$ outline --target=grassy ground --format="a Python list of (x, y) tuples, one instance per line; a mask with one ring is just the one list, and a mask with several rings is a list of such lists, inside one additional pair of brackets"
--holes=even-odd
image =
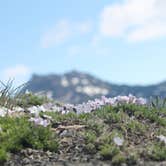
[[(166, 137), (166, 100), (159, 100), (159, 97), (149, 105), (140, 106), (129, 104), (124, 104), (112, 107), (113, 106), (106, 106), (94, 111), (90, 113), (79, 114), (73, 113), (63, 114), (56, 112), (50, 112), (40, 113), (40, 117), (45, 117), (51, 119), (51, 123), (46, 127), (41, 126), (29, 121), (32, 115), (26, 113), (26, 108), (36, 105), (41, 105), (46, 102), (50, 102), (47, 98), (36, 96), (30, 93), (24, 95), (20, 95), (17, 90), (12, 88), (12, 82), (9, 81), (7, 85), (3, 84), (4, 88), (0, 92), (0, 106), (4, 109), (5, 106), (9, 109), (13, 109), (17, 106), (20, 106), (24, 108), (25, 112), (19, 115), (9, 116), (7, 113), (4, 117), (0, 117), (0, 165), (4, 164), (10, 161), (20, 166), (19, 162), (26, 159), (23, 153), (26, 153), (26, 158), (28, 155), (30, 160), (36, 158), (31, 154), (35, 151), (40, 156), (47, 154), (45, 159), (52, 161), (53, 158), (56, 163), (61, 161), (82, 163), (86, 163), (85, 165), (92, 160), (98, 162), (102, 162), (107, 161), (113, 165), (120, 165), (124, 163), (128, 165), (139, 165), (140, 162), (147, 163), (152, 163), (152, 165), (157, 165), (157, 163), (166, 162), (166, 142), (159, 140), (159, 136)], [(40, 158), (40, 162), (44, 162), (44, 158)], [(17, 160), (15, 160), (15, 155), (17, 156)], [(48, 156), (51, 152), (51, 157)]]
[[(51, 124), (47, 127), (38, 126), (28, 121), (29, 115), (25, 113), (19, 117), (10, 117), (8, 116), (0, 118), (0, 142), (1, 140), (0, 149), (0, 162), (3, 163), (11, 158), (12, 154), (17, 154), (23, 149), (28, 148), (54, 152), (58, 157), (57, 161), (63, 157), (63, 160), (70, 161), (88, 162), (90, 159), (104, 161), (109, 161), (114, 165), (118, 165), (125, 163), (128, 165), (132, 165), (136, 164), (140, 161), (149, 161), (156, 162), (166, 161), (166, 144), (156, 137), (160, 135), (166, 136), (166, 109), (164, 108), (156, 109), (145, 106), (127, 105), (122, 105), (114, 107), (107, 106), (88, 114), (82, 114), (78, 115), (74, 113), (63, 115), (59, 113), (51, 112), (41, 113), (41, 116), (46, 115), (51, 116)], [(122, 143), (118, 144), (114, 139), (118, 139)]]

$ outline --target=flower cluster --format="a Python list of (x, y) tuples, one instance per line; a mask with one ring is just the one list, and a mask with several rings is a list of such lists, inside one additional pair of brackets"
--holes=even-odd
[(19, 107), (13, 107), (13, 109), (9, 109), (5, 107), (0, 107), (0, 117), (5, 117), (7, 115), (12, 115), (14, 113), (18, 112), (22, 112), (25, 110), (23, 108)]
[[(35, 123), (37, 125), (41, 125), (45, 127), (46, 127), (50, 124), (50, 120), (41, 118), (39, 115), (40, 112), (59, 112), (62, 114), (66, 114), (70, 112), (74, 112), (78, 114), (83, 113), (89, 113), (93, 111), (101, 108), (106, 105), (116, 106), (119, 104), (129, 104), (144, 105), (146, 104), (146, 100), (143, 98), (138, 98), (132, 95), (128, 95), (130, 96), (119, 96), (112, 98), (108, 98), (104, 96), (103, 95), (100, 99), (90, 100), (86, 103), (78, 104), (79, 105), (68, 104), (60, 105), (62, 106), (52, 103), (50, 103), (44, 104), (40, 106), (34, 106), (30, 107), (27, 109), (29, 113), (35, 116), (35, 118), (33, 117), (30, 118), (30, 121)], [(10, 115), (13, 113), (18, 112), (22, 112), (26, 111), (24, 109), (20, 107), (16, 107), (11, 110), (3, 107), (1, 108), (0, 109), (0, 116), (3, 117), (7, 115), (7, 114)]]
[(147, 103), (145, 99), (140, 97), (141, 98), (138, 98), (132, 95), (128, 95), (130, 96), (119, 96), (112, 98), (108, 98), (104, 96), (101, 97), (101, 99), (90, 100), (86, 103), (79, 104), (77, 105), (73, 105), (69, 104), (64, 106), (64, 108), (60, 110), (63, 113), (67, 113), (71, 111), (74, 111), (79, 114), (82, 113), (89, 113), (95, 110), (99, 109), (104, 106), (106, 105), (117, 106), (119, 104), (128, 104), (145, 105)]
[(156, 137), (160, 140), (160, 141), (165, 143), (166, 146), (166, 136), (162, 135), (160, 135)]
[(44, 119), (40, 117), (32, 117), (28, 120), (31, 122), (34, 122), (35, 125), (40, 125), (44, 127), (47, 127), (50, 123), (50, 121), (46, 119)]
[[(30, 114), (34, 114), (36, 118), (37, 117), (38, 117), (40, 112), (59, 112), (63, 114), (69, 113), (70, 112), (74, 112), (78, 114), (83, 113), (89, 113), (102, 107), (106, 105), (116, 106), (119, 104), (129, 104), (144, 105), (146, 104), (146, 100), (143, 98), (138, 98), (132, 95), (128, 95), (130, 96), (119, 96), (111, 98), (108, 98), (104, 96), (103, 95), (100, 99), (90, 100), (86, 103), (79, 104), (77, 105), (69, 104), (65, 104), (61, 106), (59, 106), (53, 103), (50, 103), (44, 104), (40, 106), (33, 106), (28, 108), (27, 110), (28, 110)], [(3, 117), (7, 114), (5, 113), (11, 114), (14, 112), (23, 112), (25, 111), (23, 108), (17, 107), (12, 110), (8, 110), (7, 108), (0, 108), (0, 116)]]

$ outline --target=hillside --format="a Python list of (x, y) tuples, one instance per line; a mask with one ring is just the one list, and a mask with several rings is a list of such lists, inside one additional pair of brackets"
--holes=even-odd
[[(146, 166), (166, 166), (166, 103), (161, 107), (157, 104), (149, 106), (143, 98), (137, 98), (131, 95), (127, 96), (119, 96), (112, 98), (103, 97), (86, 103), (76, 105), (68, 104), (57, 104), (56, 101), (47, 101), (46, 98), (29, 93), (27, 93), (17, 98), (11, 98), (10, 102), (14, 105), (10, 108), (3, 102), (0, 105), (0, 138), (1, 142), (0, 147), (0, 165), (5, 166), (62, 166)], [(0, 97), (0, 101), (4, 100), (4, 97)], [(5, 101), (9, 101), (7, 95)], [(162, 104), (165, 101), (161, 100)]]
[(100, 97), (103, 95), (109, 97), (132, 94), (138, 97), (143, 97), (148, 98), (152, 96), (157, 96), (166, 97), (166, 82), (163, 82), (155, 85), (143, 86), (138, 86), (118, 85), (116, 84), (103, 81), (91, 75), (84, 73), (75, 71), (71, 71), (71, 72), (60, 75), (53, 74), (49, 75), (38, 75), (34, 74), (28, 83), (24, 90), (27, 89), (30, 91), (37, 93), (38, 92), (43, 92), (47, 93), (47, 95), (51, 96), (55, 99), (66, 103), (80, 103), (88, 101), (90, 99), (92, 99)]

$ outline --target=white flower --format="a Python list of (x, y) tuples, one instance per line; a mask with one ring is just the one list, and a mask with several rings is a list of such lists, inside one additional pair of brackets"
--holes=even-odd
[(36, 106), (31, 106), (33, 107), (29, 107), (28, 110), (31, 114), (35, 114), (39, 111), (38, 110)]
[(34, 118), (32, 117), (28, 120), (32, 122), (33, 122), (37, 125), (40, 125), (46, 127), (50, 124), (50, 123), (51, 122), (46, 119), (44, 119), (40, 117), (36, 117)]
[(124, 142), (124, 139), (121, 138), (117, 136), (116, 135), (113, 139), (114, 143), (119, 146), (122, 146)]
[(5, 117), (6, 113), (7, 113), (6, 110), (5, 110), (2, 108), (0, 108), (0, 115), (1, 117)]
[(139, 97), (141, 98), (139, 98), (136, 100), (136, 104), (140, 105), (144, 105), (147, 104), (147, 100), (143, 98)]
[(30, 91), (27, 89), (26, 88), (25, 94), (30, 94)]
[(12, 111), (17, 112), (23, 112), (25, 110), (23, 108), (19, 107), (13, 107)]
[(46, 110), (43, 105), (39, 106), (38, 105), (38, 110), (41, 112), (46, 112)]
[(166, 144), (166, 136), (162, 135), (156, 137), (158, 138), (158, 139)]
[[(31, 114), (35, 114), (36, 117), (38, 117), (40, 112), (47, 112), (45, 111), (52, 112), (58, 112), (62, 114), (66, 114), (73, 111), (77, 113), (77, 114), (84, 113), (89, 113), (93, 111), (101, 108), (106, 105), (115, 106), (117, 106), (117, 104), (126, 104), (130, 103), (138, 105), (144, 105), (146, 104), (146, 100), (143, 98), (138, 98), (130, 94), (129, 96), (119, 96), (111, 98), (110, 98), (103, 96), (102, 95), (101, 99), (90, 100), (86, 103), (84, 103), (76, 105), (70, 104), (66, 104), (62, 106), (58, 106), (54, 104), (47, 104), (39, 106), (33, 106), (28, 108), (28, 110), (30, 113)], [(7, 109), (5, 108), (0, 109), (0, 116), (5, 116), (7, 111), (6, 111)], [(20, 112), (25, 110), (23, 108), (15, 107), (12, 111), (16, 111)], [(8, 112), (9, 113), (11, 112), (9, 109)]]

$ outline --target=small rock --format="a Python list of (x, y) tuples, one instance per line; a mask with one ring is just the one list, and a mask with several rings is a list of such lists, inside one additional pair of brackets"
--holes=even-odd
[(28, 158), (24, 158), (22, 161), (23, 164), (30, 164), (30, 159)]
[(60, 133), (60, 137), (72, 137), (73, 136), (73, 132), (70, 130), (64, 130), (64, 131)]

